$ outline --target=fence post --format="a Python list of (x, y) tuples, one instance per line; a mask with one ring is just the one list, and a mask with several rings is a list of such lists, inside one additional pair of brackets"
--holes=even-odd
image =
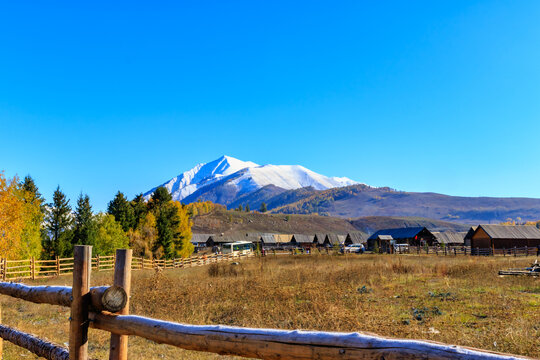
[(100, 271), (100, 255), (97, 255), (97, 261), (96, 259), (97, 267), (97, 271)]
[(60, 274), (60, 264), (59, 257), (57, 256), (55, 257), (56, 263), (56, 275), (59, 276)]
[(88, 311), (91, 267), (91, 257), (92, 247), (87, 245), (76, 245), (74, 248), (74, 257), (73, 272), (72, 299), (70, 323), (69, 346), (69, 354), (71, 360), (88, 360)]
[(31, 279), (34, 280), (35, 280), (35, 258), (33, 255), (31, 258)]
[(1, 261), (3, 261), (3, 267), (2, 280), (5, 281), (6, 281), (7, 271), (7, 258), (5, 258)]
[[(117, 313), (124, 315), (129, 314), (129, 301), (131, 282), (131, 273), (132, 251), (131, 249), (117, 249), (115, 258), (114, 285), (122, 287), (125, 291), (128, 297), (128, 299), (124, 308)], [(128, 348), (128, 335), (123, 335), (111, 334), (110, 345), (110, 351), (109, 360), (127, 360)]]

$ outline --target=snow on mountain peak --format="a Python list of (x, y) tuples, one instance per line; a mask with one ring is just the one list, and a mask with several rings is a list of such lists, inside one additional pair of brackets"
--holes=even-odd
[[(175, 200), (182, 200), (200, 189), (222, 180), (227, 181), (229, 185), (237, 187), (237, 194), (245, 194), (259, 189), (267, 185), (273, 185), (288, 190), (311, 186), (319, 190), (356, 184), (358, 183), (345, 177), (327, 177), (316, 173), (300, 165), (259, 165), (249, 161), (245, 162), (229, 156), (224, 155), (215, 160), (204, 164), (199, 164), (192, 169), (175, 177), (161, 185), (167, 188)], [(145, 194), (145, 198), (149, 199), (155, 188)]]

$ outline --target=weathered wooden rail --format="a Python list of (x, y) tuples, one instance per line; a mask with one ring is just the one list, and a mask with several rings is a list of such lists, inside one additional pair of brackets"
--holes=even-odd
[(132, 263), (131, 250), (117, 250), (115, 261), (114, 286), (90, 288), (91, 258), (91, 246), (76, 246), (72, 288), (56, 286), (30, 286), (12, 283), (0, 283), (0, 293), (36, 303), (43, 303), (71, 307), (69, 342), (69, 350), (38, 338), (0, 324), (0, 337), (47, 359), (56, 360), (74, 359), (88, 360), (88, 327), (111, 332), (110, 353), (109, 360), (124, 360), (128, 358), (128, 336), (139, 336), (158, 343), (172, 345), (183, 349), (262, 359), (291, 359), (296, 360), (319, 359), (455, 359), (494, 360), (527, 359), (523, 357), (427, 341), (394, 339), (367, 334), (289, 330), (255, 329), (213, 325), (188, 325), (137, 316), (129, 315), (129, 299)]

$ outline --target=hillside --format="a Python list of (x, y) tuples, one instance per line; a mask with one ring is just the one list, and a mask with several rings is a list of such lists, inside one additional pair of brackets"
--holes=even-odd
[(350, 221), (353, 226), (364, 233), (370, 234), (382, 229), (408, 227), (425, 227), (432, 231), (444, 231), (448, 230), (459, 231), (466, 231), (471, 227), (468, 225), (418, 217), (397, 217), (375, 216), (371, 216), (369, 217), (365, 217), (354, 219)]
[(467, 225), (416, 217), (389, 217), (379, 216), (359, 218), (350, 220), (327, 216), (309, 215), (263, 214), (255, 212), (250, 213), (216, 208), (212, 212), (194, 217), (192, 231), (196, 233), (228, 233), (226, 234), (257, 232), (280, 233), (297, 233), (312, 234), (320, 232), (345, 234), (349, 232), (358, 231), (370, 234), (380, 229), (387, 228), (424, 226), (431, 230), (449, 230), (464, 231), (468, 229)]
[(296, 233), (302, 233), (309, 234), (318, 232), (331, 233), (338, 233), (345, 234), (352, 231), (358, 231), (351, 223), (344, 219), (314, 215), (295, 215), (273, 214), (264, 214), (253, 212), (249, 213), (222, 209), (217, 209), (209, 213), (194, 217), (192, 231), (195, 233), (224, 233), (228, 234), (237, 233), (260, 232), (285, 233), (289, 234)]
[(313, 189), (310, 196), (303, 195), (300, 200), (269, 209), (274, 213), (303, 214), (312, 213), (349, 218), (372, 216), (405, 216), (420, 217), (455, 222), (472, 224), (485, 223), (496, 223), (519, 217), (526, 221), (532, 221), (540, 219), (540, 199), (525, 198), (462, 197), (431, 193), (400, 192), (389, 188), (374, 188), (364, 185), (354, 185), (350, 186), (319, 191)]

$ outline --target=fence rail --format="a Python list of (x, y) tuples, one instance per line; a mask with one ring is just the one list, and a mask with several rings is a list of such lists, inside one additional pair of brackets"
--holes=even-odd
[[(22, 260), (14, 260), (0, 259), (0, 278), (2, 281), (46, 278), (72, 273), (74, 266), (74, 258), (57, 258), (53, 260), (37, 260), (33, 258)], [(244, 257), (253, 256), (253, 254), (214, 254), (210, 255), (193, 256), (188, 258), (164, 259), (156, 259), (152, 260), (134, 256), (131, 265), (131, 270), (148, 269), (166, 269), (192, 267), (205, 265), (211, 263), (225, 261), (232, 261)], [(115, 256), (98, 256), (91, 259), (91, 264), (92, 270), (101, 271), (114, 270)]]
[[(92, 269), (91, 246), (75, 246), (73, 287), (45, 286), (30, 286), (14, 283), (0, 283), (0, 293), (28, 301), (71, 307), (69, 342), (69, 350), (31, 335), (0, 324), (0, 337), (49, 360), (88, 360), (88, 327), (111, 332), (109, 360), (128, 360), (128, 335), (138, 336), (155, 342), (192, 350), (263, 359), (291, 359), (296, 360), (319, 359), (415, 359), (419, 358), (442, 359), (508, 360), (529, 358), (427, 341), (394, 339), (359, 333), (335, 333), (312, 331), (256, 329), (211, 325), (188, 325), (137, 316), (129, 315), (129, 302), (131, 270), (146, 266), (144, 259), (132, 262), (131, 250), (117, 250), (114, 268), (114, 286), (90, 288), (90, 273)], [(230, 260), (236, 256), (197, 257), (187, 260), (152, 261), (151, 266), (195, 266), (210, 262)], [(2, 347), (0, 343), (0, 359)]]

